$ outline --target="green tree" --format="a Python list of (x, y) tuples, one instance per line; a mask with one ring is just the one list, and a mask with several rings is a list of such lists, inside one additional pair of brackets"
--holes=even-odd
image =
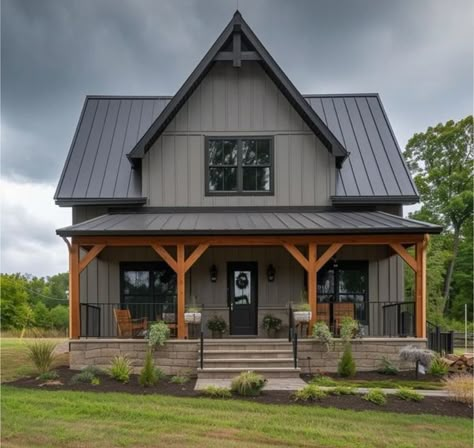
[(36, 326), (44, 329), (51, 328), (51, 318), (49, 310), (43, 302), (38, 302), (33, 306), (34, 317), (34, 321)]
[(28, 310), (28, 296), (25, 287), (25, 280), (17, 274), (0, 274), (0, 307), (1, 327), (5, 330), (13, 328), (21, 328), (25, 322), (24, 315)]
[(57, 329), (64, 329), (68, 328), (69, 316), (69, 310), (67, 306), (63, 305), (58, 305), (53, 308), (49, 311), (50, 316), (50, 320), (53, 327)]
[(404, 155), (414, 176), (414, 179), (420, 193), (422, 206), (418, 214), (427, 217), (430, 221), (439, 223), (445, 226), (445, 231), (452, 235), (450, 246), (450, 253), (444, 278), (443, 293), (445, 311), (449, 304), (453, 274), (465, 224), (472, 220), (473, 212), (473, 117), (469, 116), (457, 122), (451, 121), (428, 128), (426, 132), (415, 134), (408, 142)]

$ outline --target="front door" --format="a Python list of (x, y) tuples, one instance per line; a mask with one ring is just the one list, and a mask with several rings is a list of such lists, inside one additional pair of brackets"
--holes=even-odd
[(228, 287), (228, 297), (230, 313), (230, 335), (257, 335), (257, 273), (258, 271), (256, 262), (229, 262), (227, 271)]

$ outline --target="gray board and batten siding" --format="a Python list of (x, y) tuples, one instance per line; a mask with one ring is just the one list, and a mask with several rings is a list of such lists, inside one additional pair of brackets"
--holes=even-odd
[[(100, 203), (145, 203), (148, 196), (148, 205), (324, 205), (354, 201), (385, 203), (403, 203), (416, 202), (418, 195), (408, 171), (378, 95), (306, 95), (306, 99), (329, 128), (345, 145), (350, 154), (341, 169), (336, 169), (334, 158), (309, 128), (258, 64), (247, 62), (238, 71), (223, 63), (216, 63), (142, 161), (141, 167), (133, 169), (127, 155), (169, 101), (171, 97), (88, 97), (54, 198), (61, 205)], [(275, 135), (275, 195), (268, 197), (211, 198), (205, 196), (204, 144), (206, 135)]]
[[(287, 306), (290, 301), (297, 302), (304, 287), (304, 270), (283, 247), (212, 247), (207, 250), (186, 275), (186, 302), (189, 303), (191, 295), (197, 295), (199, 303), (203, 305), (204, 325), (210, 317), (216, 314), (228, 319), (226, 271), (226, 264), (230, 261), (253, 261), (258, 263), (258, 326), (259, 336), (266, 336), (261, 327), (263, 316), (268, 313), (279, 316), (287, 326)], [(161, 261), (160, 257), (150, 248), (142, 247), (133, 248), (129, 247), (114, 248), (109, 246), (94, 260), (89, 265), (80, 275), (80, 291), (81, 303), (98, 304), (120, 304), (120, 262), (144, 262)], [(384, 246), (360, 246), (356, 247), (343, 247), (338, 254), (338, 260), (368, 260), (368, 297), (371, 302), (395, 302), (403, 300), (403, 261), (397, 256), (390, 256), (389, 249)], [(101, 320), (101, 334), (114, 336), (116, 329), (111, 307), (106, 307)], [(371, 329), (374, 335), (382, 335), (382, 321), (371, 316)], [(267, 267), (270, 263), (274, 265), (276, 271), (275, 282), (268, 282), (266, 274)], [(209, 267), (215, 263), (218, 270), (217, 283), (211, 283), (209, 276)], [(325, 246), (318, 249), (323, 252)]]

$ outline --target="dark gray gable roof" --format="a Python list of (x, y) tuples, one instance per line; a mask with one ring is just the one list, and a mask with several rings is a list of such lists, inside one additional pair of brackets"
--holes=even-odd
[(268, 52), (237, 10), (232, 19), (204, 57), (163, 111), (161, 115), (157, 118), (128, 155), (131, 160), (142, 158), (180, 109), (211, 68), (219, 52), (224, 49), (236, 30), (248, 41), (252, 49), (258, 54), (260, 63), (268, 75), (276, 84), (288, 100), (322, 142), (336, 157), (339, 166), (348, 155), (344, 147), (314, 110), (310, 107), (303, 97)]
[[(141, 196), (140, 169), (133, 169), (127, 158), (127, 154), (170, 102), (171, 97), (132, 97), (88, 96), (86, 100), (55, 196), (56, 202), (60, 205), (131, 203), (142, 204), (147, 200)], [(334, 134), (343, 141), (351, 154), (337, 174), (335, 195), (332, 203), (390, 203), (414, 203), (418, 201), (418, 193), (407, 168), (378, 94), (349, 94), (345, 95), (306, 95), (306, 100)]]
[(361, 234), (384, 233), (440, 233), (443, 228), (431, 224), (400, 217), (381, 212), (359, 211), (361, 212), (322, 211), (303, 209), (270, 209), (266, 210), (258, 209), (212, 210), (164, 210), (160, 212), (144, 208), (139, 213), (123, 212), (108, 214), (74, 225), (57, 230), (57, 234), (61, 236), (88, 235), (183, 235), (250, 234), (256, 235), (273, 234), (332, 234), (357, 233)]

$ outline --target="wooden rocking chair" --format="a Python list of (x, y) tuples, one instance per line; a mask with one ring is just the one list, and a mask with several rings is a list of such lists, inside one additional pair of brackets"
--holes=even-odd
[(135, 319), (131, 318), (130, 310), (126, 309), (127, 310), (114, 309), (114, 314), (117, 326), (117, 332), (119, 337), (137, 337), (142, 335), (147, 329), (147, 317)]
[(354, 319), (354, 303), (334, 303), (333, 307), (334, 327), (335, 327), (334, 331), (336, 335), (339, 335), (342, 321), (345, 317), (349, 317)]

